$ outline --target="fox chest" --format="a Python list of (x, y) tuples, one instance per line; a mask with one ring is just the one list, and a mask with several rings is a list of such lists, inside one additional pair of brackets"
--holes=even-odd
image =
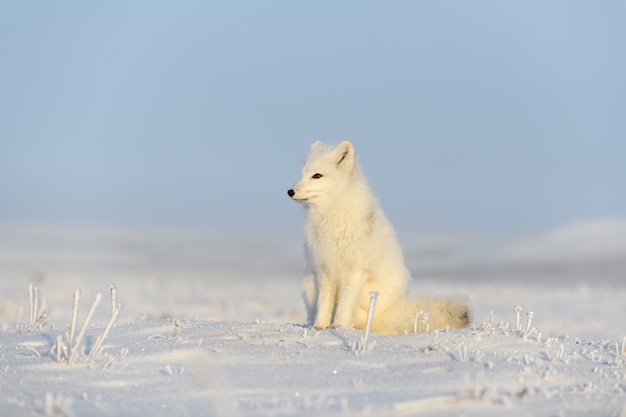
[(358, 233), (345, 226), (339, 225), (332, 227), (326, 227), (314, 226), (309, 228), (307, 232), (307, 245), (311, 264), (310, 266), (319, 272), (329, 273), (333, 275), (337, 273), (342, 274), (354, 269), (366, 269), (367, 257), (366, 255), (368, 243), (366, 237)]

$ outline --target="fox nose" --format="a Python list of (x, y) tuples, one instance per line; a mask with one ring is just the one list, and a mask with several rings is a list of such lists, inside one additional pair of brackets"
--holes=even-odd
[(293, 189), (289, 189), (288, 192), (289, 197), (293, 197), (295, 195), (295, 191)]

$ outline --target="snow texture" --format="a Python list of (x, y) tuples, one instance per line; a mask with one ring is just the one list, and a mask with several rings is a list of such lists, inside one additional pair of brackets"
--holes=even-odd
[[(300, 243), (280, 236), (238, 236), (195, 233), (3, 227), (0, 257), (0, 415), (5, 416), (417, 416), (626, 416), (626, 277), (623, 221), (617, 220), (574, 225), (540, 236), (506, 242), (465, 244), (463, 239), (432, 239), (403, 241), (414, 278), (411, 287), (412, 294), (462, 294), (469, 298), (473, 311), (473, 326), (464, 330), (397, 336), (370, 334), (363, 353), (356, 348), (364, 332), (348, 329), (316, 331), (303, 327), (304, 307), (298, 290), (303, 262)], [(74, 338), (75, 343), (97, 293), (103, 294), (75, 349), (75, 359), (68, 365), (68, 339), (73, 308), (73, 294), (80, 288)], [(102, 339), (113, 311), (122, 305), (114, 325)], [(111, 304), (109, 285), (115, 283), (117, 291)]]

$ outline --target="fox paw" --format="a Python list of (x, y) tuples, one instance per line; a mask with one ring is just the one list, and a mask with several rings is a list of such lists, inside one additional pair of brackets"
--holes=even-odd
[(330, 326), (332, 329), (343, 328), (348, 328), (348, 329), (353, 327), (354, 326), (350, 323), (332, 322), (334, 323)]
[(324, 330), (329, 328), (330, 327), (330, 323), (315, 322), (311, 328), (317, 330)]

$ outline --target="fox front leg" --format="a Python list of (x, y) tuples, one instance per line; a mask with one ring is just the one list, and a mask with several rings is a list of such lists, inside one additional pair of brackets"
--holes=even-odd
[(310, 327), (314, 325), (317, 314), (318, 286), (316, 277), (314, 273), (307, 273), (303, 281), (302, 286), (302, 291), (306, 309), (307, 311), (307, 318), (306, 325)]
[(313, 327), (317, 329), (326, 329), (330, 326), (335, 308), (335, 303), (337, 292), (337, 288), (336, 283), (329, 281), (326, 276), (322, 276), (319, 283), (318, 287), (316, 316)]
[(347, 284), (341, 285), (338, 290), (337, 305), (333, 322), (331, 327), (336, 328), (340, 327), (349, 328), (353, 327), (354, 323), (354, 317), (358, 302), (364, 287), (364, 283), (360, 281), (360, 276), (354, 276)]

